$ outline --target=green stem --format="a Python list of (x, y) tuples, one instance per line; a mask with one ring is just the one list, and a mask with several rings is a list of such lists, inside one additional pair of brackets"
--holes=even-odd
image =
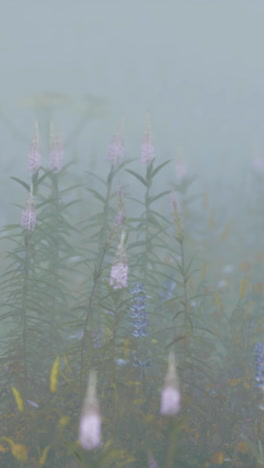
[(94, 281), (91, 293), (89, 297), (87, 307), (87, 311), (84, 325), (83, 336), (81, 342), (81, 347), (80, 370), (80, 396), (82, 399), (82, 395), (84, 390), (84, 350), (87, 334), (87, 330), (89, 319), (92, 314), (91, 313), (91, 308), (96, 289), (97, 285), (97, 283), (101, 275), (101, 269), (103, 264), (104, 258), (107, 248), (107, 246), (105, 245), (100, 258), (96, 269), (94, 275)]
[(175, 449), (174, 430), (175, 422), (173, 417), (170, 417), (169, 428), (169, 437), (167, 455), (166, 468), (174, 468), (174, 455)]
[(187, 339), (188, 319), (188, 307), (187, 286), (187, 280), (185, 269), (185, 254), (184, 249), (183, 242), (181, 239), (180, 243), (181, 255), (181, 263), (183, 274), (183, 279), (184, 299), (184, 363), (185, 363), (187, 355)]
[(111, 187), (114, 173), (114, 169), (112, 165), (107, 181), (107, 185), (106, 202), (104, 206), (104, 216), (103, 225), (100, 232), (99, 237), (99, 253), (101, 250), (101, 255), (97, 266), (94, 275), (94, 281), (91, 293), (89, 297), (87, 307), (87, 311), (84, 326), (84, 332), (81, 343), (80, 376), (80, 396), (81, 398), (84, 390), (84, 352), (84, 350), (87, 333), (88, 322), (91, 315), (91, 308), (97, 285), (98, 280), (101, 275), (101, 270), (106, 252), (108, 246), (106, 240), (106, 234), (108, 217), (109, 209), (109, 204), (111, 192)]
[(145, 254), (144, 273), (144, 285), (147, 279), (148, 269), (148, 265), (149, 245), (149, 227), (148, 223), (149, 217), (149, 191), (150, 187), (148, 186), (146, 190), (145, 199), (146, 211), (145, 218), (146, 216), (145, 231)]
[(25, 392), (27, 391), (28, 379), (27, 353), (27, 308), (28, 290), (29, 272), (30, 250), (30, 234), (25, 232), (25, 267), (23, 287), (22, 300), (22, 326), (23, 334), (22, 332), (23, 346), (23, 365), (24, 369), (25, 387)]

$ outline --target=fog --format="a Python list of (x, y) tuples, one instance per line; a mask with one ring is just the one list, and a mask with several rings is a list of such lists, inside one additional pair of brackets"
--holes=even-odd
[[(242, 156), (246, 157), (257, 145), (262, 151), (262, 121), (264, 64), (262, 58), (264, 4), (260, 1), (163, 1), (75, 1), (28, 1), (19, 2), (12, 0), (2, 5), (1, 28), (1, 100), (13, 106), (11, 115), (23, 128), (26, 112), (18, 103), (27, 96), (45, 91), (61, 92), (78, 99), (87, 93), (105, 97), (110, 100), (112, 112), (111, 119), (107, 124), (110, 134), (115, 125), (115, 118), (126, 118), (126, 132), (136, 131), (143, 126), (146, 111), (150, 112), (156, 139), (163, 152), (174, 152), (179, 148), (189, 157), (211, 165), (220, 157), (227, 161), (230, 157), (238, 162)], [(23, 129), (30, 134), (30, 128)]]
[[(80, 1), (31, 1), (17, 2), (13, 0), (4, 4), (0, 21), (1, 79), (0, 101), (1, 105), (1, 186), (13, 191), (8, 178), (17, 167), (17, 176), (27, 177), (26, 160), (36, 118), (43, 125), (42, 109), (35, 110), (34, 97), (46, 93), (60, 94), (68, 101), (65, 106), (55, 106), (48, 118), (56, 120), (63, 132), (66, 140), (69, 135), (69, 159), (76, 152), (81, 169), (87, 169), (92, 162), (94, 167), (104, 161), (109, 140), (122, 121), (127, 156), (134, 158), (138, 156), (147, 113), (150, 117), (157, 154), (160, 160), (184, 158), (203, 182), (205, 191), (218, 184), (240, 188), (244, 186), (244, 176), (252, 164), (252, 158), (263, 153), (263, 109), (264, 65), (262, 58), (264, 4), (260, 1), (175, 1)], [(75, 129), (82, 117), (86, 95), (102, 98), (104, 110), (96, 118), (92, 118), (75, 133)]]
[(264, 350), (263, 335), (264, 274), (263, 237), (264, 156), (263, 119), (264, 97), (263, 25), (264, 1), (221, 0), (73, 0), (2, 0), (0, 23), (1, 84), (0, 91), (0, 215), (1, 259), (0, 367), (1, 381), (0, 404), (0, 466), (61, 468), (97, 467), (176, 467), (235, 466), (264, 466), (263, 430)]

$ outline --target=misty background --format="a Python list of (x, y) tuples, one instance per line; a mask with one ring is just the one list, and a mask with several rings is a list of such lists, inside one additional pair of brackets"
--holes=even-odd
[[(81, 171), (89, 169), (92, 163), (95, 170), (100, 169), (106, 157), (107, 145), (123, 120), (123, 133), (128, 158), (140, 157), (140, 149), (147, 113), (149, 113), (158, 160), (184, 158), (207, 190), (212, 189), (217, 197), (235, 192), (238, 198), (244, 193), (245, 175), (251, 167), (253, 156), (264, 153), (263, 126), (264, 90), (263, 29), (264, 1), (223, 1), (211, 0), (135, 1), (93, 0), (24, 1), (10, 0), (1, 4), (0, 33), (1, 78), (0, 97), (0, 118), (1, 150), (0, 177), (4, 223), (9, 220), (10, 202), (21, 195), (21, 189), (8, 178), (12, 175), (27, 179), (27, 159), (35, 121), (42, 118), (32, 104), (35, 94), (56, 93), (67, 96), (66, 104), (55, 109), (52, 117), (63, 131), (66, 140), (78, 123), (83, 111), (83, 104), (86, 94), (105, 99), (107, 111), (102, 117), (90, 120), (81, 130), (68, 148), (69, 160), (75, 152)], [(169, 175), (173, 181), (173, 168), (169, 168)], [(10, 197), (3, 195), (7, 189)]]

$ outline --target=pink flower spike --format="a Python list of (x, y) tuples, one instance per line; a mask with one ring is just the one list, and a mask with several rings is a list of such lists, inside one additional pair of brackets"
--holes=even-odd
[(35, 127), (35, 132), (34, 136), (32, 140), (28, 163), (28, 169), (32, 174), (36, 174), (38, 171), (41, 165), (41, 156), (39, 146), (39, 136), (38, 125), (36, 122)]
[(118, 133), (112, 137), (112, 140), (108, 148), (107, 159), (111, 164), (111, 165), (115, 166), (120, 163), (123, 159), (124, 157), (125, 149), (123, 141), (120, 134)]
[(115, 217), (114, 222), (114, 226), (116, 227), (120, 226), (124, 223), (125, 217), (124, 211), (120, 210)]
[(32, 191), (31, 191), (25, 207), (22, 212), (21, 223), (21, 225), (25, 230), (32, 231), (35, 229), (36, 221), (36, 211), (33, 198)]
[(154, 159), (155, 157), (155, 150), (152, 141), (150, 126), (151, 125), (147, 125), (144, 135), (141, 150), (141, 159), (142, 163), (148, 166), (149, 166)]
[(125, 238), (125, 233), (126, 232), (122, 231), (121, 238), (116, 255), (116, 258), (113, 265), (112, 265), (109, 283), (114, 289), (120, 289), (127, 286), (128, 270), (127, 257), (124, 244)]
[(115, 289), (120, 289), (126, 287), (127, 287), (128, 267), (127, 265), (122, 263), (118, 263), (118, 264), (112, 266), (110, 279), (109, 284)]

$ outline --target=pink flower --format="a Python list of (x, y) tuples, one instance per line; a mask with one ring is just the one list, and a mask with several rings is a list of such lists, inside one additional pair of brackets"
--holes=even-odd
[(26, 205), (22, 212), (21, 223), (21, 225), (25, 230), (32, 231), (35, 229), (36, 221), (36, 212), (34, 204), (32, 192), (31, 192), (26, 204)]
[(57, 172), (61, 171), (62, 167), (62, 163), (64, 154), (63, 145), (61, 139), (57, 137), (53, 137), (51, 140), (50, 144), (49, 161), (49, 166), (52, 171)]
[(121, 210), (120, 210), (115, 217), (114, 222), (114, 226), (117, 227), (122, 225), (125, 219), (125, 215), (123, 211)]
[(111, 269), (111, 272), (109, 284), (115, 289), (120, 289), (124, 287), (127, 287), (128, 269), (128, 265), (121, 263), (117, 263), (119, 264), (114, 264)]
[(36, 124), (35, 128), (35, 132), (34, 136), (32, 140), (28, 163), (28, 169), (32, 174), (36, 174), (39, 169), (41, 165), (41, 156), (39, 146), (39, 144), (38, 125)]
[(125, 233), (126, 232), (122, 231), (121, 238), (116, 255), (116, 258), (113, 265), (112, 265), (109, 283), (114, 289), (120, 289), (127, 286), (128, 270), (127, 257), (124, 244), (125, 238)]
[(162, 391), (161, 398), (160, 413), (163, 415), (174, 415), (178, 413), (180, 409), (180, 402), (181, 398), (178, 386), (178, 381), (176, 373), (175, 362), (175, 357), (173, 351), (169, 355), (168, 369), (165, 379), (164, 387)]
[(125, 150), (123, 142), (121, 137), (120, 134), (117, 134), (112, 137), (112, 140), (109, 146), (107, 156), (107, 160), (114, 166), (120, 163), (124, 157)]
[(79, 430), (79, 441), (81, 446), (86, 450), (91, 450), (101, 446), (101, 423), (102, 423), (100, 414), (98, 401), (96, 395), (96, 374), (93, 370), (90, 374), (88, 386), (83, 408), (80, 419)]
[(145, 130), (145, 131), (141, 148), (141, 161), (147, 166), (151, 164), (155, 157), (155, 151), (154, 146), (152, 142), (151, 132), (150, 130), (150, 126), (148, 125)]

